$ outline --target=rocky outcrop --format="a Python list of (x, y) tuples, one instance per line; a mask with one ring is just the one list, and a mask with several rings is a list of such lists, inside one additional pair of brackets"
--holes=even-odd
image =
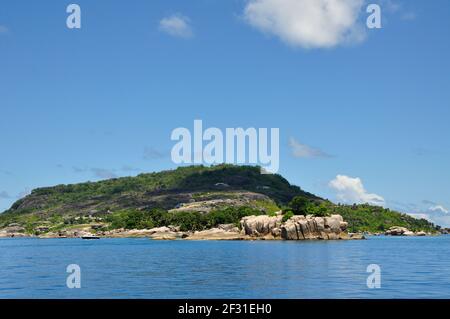
[(197, 231), (185, 238), (188, 240), (243, 240), (248, 238), (242, 234), (241, 234), (237, 228), (233, 228), (228, 230), (221, 228), (213, 228), (207, 230), (201, 231)]
[(239, 232), (239, 228), (234, 224), (221, 224), (216, 227), (225, 231), (230, 231)]
[(48, 232), (44, 234), (39, 235), (38, 237), (41, 238), (76, 238), (87, 237), (91, 237), (96, 236), (92, 233), (81, 229), (75, 229), (71, 230), (63, 230), (56, 232)]
[(423, 231), (415, 232), (411, 231), (408, 229), (404, 227), (396, 226), (392, 226), (394, 227), (390, 227), (385, 233), (386, 236), (425, 236), (429, 235), (427, 233)]
[(291, 218), (283, 223), (281, 215), (273, 216), (261, 215), (259, 216), (250, 216), (244, 217), (241, 221), (242, 234), (252, 238), (273, 239), (298, 240), (329, 239), (351, 239), (346, 231), (348, 224), (344, 222), (342, 216), (338, 215), (333, 215), (329, 217), (318, 217), (298, 215)]
[(164, 227), (153, 228), (147, 231), (148, 234), (150, 238), (160, 240), (172, 240), (184, 238), (188, 235), (185, 234), (187, 233), (181, 232), (179, 227), (172, 226), (168, 226), (168, 227), (164, 226)]
[[(166, 226), (147, 229), (118, 229), (106, 231), (102, 231), (103, 227), (98, 227), (94, 229), (90, 226), (84, 226), (74, 229), (49, 232), (39, 235), (40, 238), (74, 238), (95, 236), (108, 238), (145, 237), (158, 240), (174, 240), (178, 239), (199, 240), (327, 240), (350, 239), (365, 239), (363, 235), (359, 234), (348, 234), (347, 229), (348, 225), (340, 215), (334, 215), (327, 217), (315, 217), (310, 215), (306, 216), (300, 215), (293, 216), (286, 221), (283, 221), (283, 215), (280, 213), (273, 216), (263, 215), (242, 217), (239, 228), (234, 224), (221, 224), (214, 228), (200, 231), (181, 231), (179, 226)], [(0, 237), (24, 236), (20, 232), (25, 230), (13, 225), (0, 231)], [(409, 234), (406, 229), (398, 228), (394, 228), (389, 231), (393, 234)]]
[(281, 232), (280, 228), (282, 223), (282, 216), (276, 216), (260, 215), (258, 216), (247, 216), (241, 219), (240, 225), (241, 223), (242, 234), (253, 237), (261, 237), (276, 238), (280, 236)]
[(321, 239), (325, 240), (350, 239), (346, 231), (347, 227), (347, 223), (343, 221), (342, 216), (338, 215), (333, 215), (329, 217), (317, 217), (300, 215), (298, 216), (293, 216), (281, 226), (281, 238), (287, 240), (300, 240)]
[(28, 237), (31, 235), (27, 235), (25, 232), (25, 228), (22, 227), (16, 224), (10, 224), (9, 226), (4, 228), (0, 230), (0, 238), (9, 238), (24, 237)]
[(207, 194), (196, 194), (195, 199), (193, 198), (177, 203), (174, 208), (169, 210), (171, 213), (196, 211), (202, 213), (208, 213), (212, 211), (226, 207), (234, 207), (253, 206), (254, 201), (266, 201), (271, 202), (271, 199), (267, 196), (263, 194), (245, 191), (226, 191), (230, 196), (223, 196), (218, 198), (214, 193)]
[(30, 237), (32, 236), (23, 233), (19, 233), (3, 231), (4, 230), (0, 231), (0, 238), (15, 238), (26, 237)]
[(408, 232), (410, 231), (406, 228), (405, 227), (393, 226), (394, 227), (390, 227), (385, 233), (385, 235), (396, 236), (400, 236), (404, 235), (407, 231)]
[(154, 239), (169, 240), (173, 239), (177, 239), (186, 237), (186, 233), (180, 231), (180, 227), (176, 226), (164, 226), (148, 229), (117, 229), (109, 231), (102, 232), (98, 232), (95, 234), (104, 237), (121, 238), (140, 237), (148, 237)]
[(350, 235), (349, 233), (349, 238), (353, 240), (362, 240), (366, 239), (365, 235), (361, 233), (351, 233)]

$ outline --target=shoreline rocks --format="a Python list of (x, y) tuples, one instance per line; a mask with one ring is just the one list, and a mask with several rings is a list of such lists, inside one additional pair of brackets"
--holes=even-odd
[(259, 237), (263, 237), (267, 239), (272, 239), (280, 237), (281, 233), (282, 216), (273, 216), (261, 215), (257, 216), (251, 215), (253, 216), (247, 216), (242, 218), (240, 222), (241, 227), (242, 231), (241, 230), (242, 235), (259, 238)]
[(423, 231), (415, 232), (411, 231), (408, 229), (404, 227), (396, 226), (392, 226), (394, 227), (390, 227), (385, 233), (386, 236), (423, 236), (432, 235)]
[(25, 228), (20, 226), (16, 224), (10, 224), (9, 226), (4, 228), (0, 230), (0, 238), (15, 238), (32, 237), (24, 233), (25, 229)]
[[(306, 216), (302, 215), (295, 215), (285, 222), (282, 221), (283, 216), (279, 215), (271, 217), (264, 215), (259, 216), (250, 216), (244, 217), (241, 221), (242, 234), (255, 239), (268, 239), (291, 240), (327, 240), (354, 239), (358, 236), (350, 237), (347, 232), (348, 223), (343, 221), (342, 215), (334, 215), (327, 217), (315, 217), (310, 215)], [(359, 238), (357, 239), (363, 239), (363, 236)]]
[[(177, 240), (181, 239), (190, 240), (360, 240), (366, 238), (364, 233), (348, 233), (348, 223), (344, 221), (341, 215), (333, 215), (325, 217), (317, 217), (310, 215), (295, 215), (284, 222), (282, 213), (273, 216), (263, 215), (255, 215), (243, 217), (238, 228), (236, 224), (222, 224), (214, 228), (198, 231), (181, 231), (179, 226), (166, 226), (149, 229), (118, 229), (102, 231), (100, 226), (96, 231), (88, 225), (79, 228), (67, 229), (35, 235), (27, 234), (22, 226), (13, 224), (0, 230), (0, 238), (28, 237), (47, 238), (77, 238), (91, 236), (95, 236), (103, 238), (148, 238), (156, 240)], [(423, 231), (413, 232), (404, 227), (393, 226), (383, 234), (387, 236), (427, 236), (434, 235)]]
[(346, 231), (348, 224), (344, 222), (342, 216), (338, 215), (333, 215), (329, 217), (317, 217), (300, 215), (291, 217), (281, 228), (281, 238), (287, 240), (327, 240), (350, 239)]
[(191, 234), (184, 239), (189, 240), (243, 240), (247, 239), (246, 237), (242, 235), (239, 231), (233, 230), (225, 230), (221, 228), (214, 228), (210, 229), (201, 231), (197, 231)]

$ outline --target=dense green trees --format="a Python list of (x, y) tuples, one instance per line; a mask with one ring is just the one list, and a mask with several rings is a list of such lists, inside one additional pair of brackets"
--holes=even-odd
[(435, 225), (424, 219), (417, 219), (409, 215), (390, 210), (382, 207), (374, 206), (367, 204), (362, 204), (360, 205), (333, 205), (332, 214), (339, 214), (343, 216), (344, 220), (349, 223), (349, 231), (354, 232), (359, 231), (382, 232), (393, 226), (398, 226), (405, 227), (412, 231), (422, 231), (433, 232), (437, 230)]
[(322, 217), (330, 215), (332, 211), (331, 206), (333, 205), (327, 201), (322, 201), (311, 199), (301, 196), (295, 196), (289, 203), (286, 211), (291, 211), (295, 215), (309, 215), (318, 216)]
[(149, 211), (124, 210), (111, 214), (106, 217), (110, 229), (124, 228), (125, 229), (140, 229), (167, 226), (171, 225), (176, 226), (180, 226), (180, 229), (184, 231), (192, 230), (193, 231), (207, 229), (215, 227), (221, 224), (235, 224), (237, 227), (242, 217), (252, 215), (260, 215), (264, 212), (251, 207), (229, 207), (222, 209), (212, 211), (208, 213), (202, 213), (190, 211), (175, 212), (171, 212), (161, 209), (153, 209)]

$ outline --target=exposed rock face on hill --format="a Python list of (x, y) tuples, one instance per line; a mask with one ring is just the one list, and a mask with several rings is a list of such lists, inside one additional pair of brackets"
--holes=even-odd
[(168, 210), (172, 213), (183, 212), (190, 212), (194, 211), (202, 213), (208, 213), (222, 207), (242, 207), (251, 205), (254, 201), (270, 201), (269, 197), (263, 194), (245, 191), (230, 191), (226, 193), (216, 193), (215, 196), (219, 195), (218, 198), (213, 197), (209, 198), (203, 194), (199, 200), (200, 195), (196, 194), (197, 199), (193, 199), (191, 198), (188, 202), (180, 203), (174, 209)]

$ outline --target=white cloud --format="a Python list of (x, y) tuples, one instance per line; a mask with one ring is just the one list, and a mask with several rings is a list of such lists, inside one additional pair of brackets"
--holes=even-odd
[(447, 214), (449, 213), (448, 209), (447, 209), (441, 205), (436, 205), (429, 208), (429, 210), (433, 212), (439, 212)]
[(163, 18), (159, 23), (159, 29), (164, 32), (172, 36), (184, 38), (189, 38), (193, 36), (193, 31), (190, 25), (190, 20), (189, 18), (179, 14), (176, 14), (171, 16)]
[(409, 203), (404, 203), (390, 200), (386, 202), (386, 206), (398, 211), (405, 213), (414, 217), (420, 219), (422, 218), (434, 223), (435, 225), (439, 225), (443, 227), (450, 227), (450, 212), (445, 206), (429, 200), (422, 200), (419, 204)]
[(361, 42), (365, 37), (365, 28), (363, 23), (359, 20), (359, 16), (362, 11), (364, 0), (248, 0), (244, 12), (244, 19), (253, 27), (265, 33), (277, 36), (283, 41), (293, 46), (308, 48), (330, 48), (345, 43)]
[(443, 227), (450, 227), (450, 217), (449, 210), (445, 207), (442, 205), (436, 205), (430, 207), (422, 212), (418, 211), (411, 214), (414, 217), (427, 219), (427, 220)]
[(362, 182), (360, 178), (354, 178), (343, 175), (337, 175), (336, 178), (329, 182), (329, 187), (336, 191), (336, 196), (338, 200), (344, 203), (353, 204), (367, 203), (375, 205), (384, 205), (385, 203), (384, 198), (376, 194), (368, 193), (364, 187)]
[(289, 145), (290, 145), (293, 156), (299, 158), (306, 158), (325, 157), (331, 157), (330, 155), (326, 153), (319, 149), (301, 143), (294, 138), (292, 136), (289, 141)]

